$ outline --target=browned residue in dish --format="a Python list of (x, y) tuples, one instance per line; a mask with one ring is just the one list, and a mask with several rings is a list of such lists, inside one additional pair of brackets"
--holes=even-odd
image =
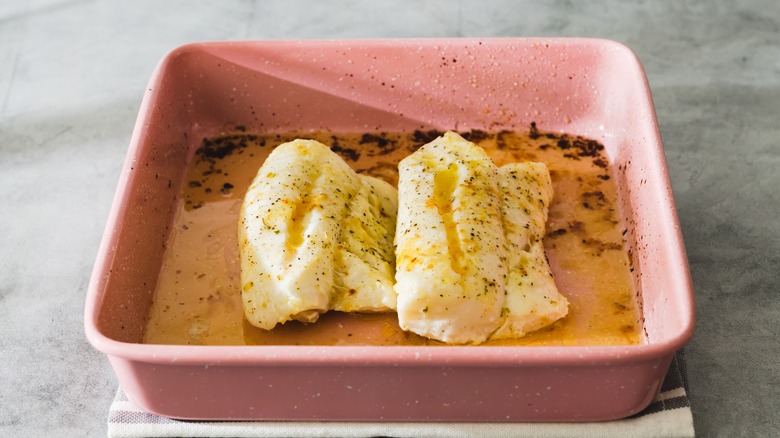
[[(240, 128), (205, 140), (189, 166), (181, 204), (155, 294), (145, 338), (145, 343), (227, 345), (260, 344), (282, 344), (439, 345), (435, 342), (399, 330), (395, 314), (356, 315), (333, 312), (323, 315), (316, 324), (288, 323), (269, 332), (258, 329), (243, 321), (240, 295), (236, 224), (243, 196), (259, 167), (274, 146), (298, 137), (315, 139), (329, 145), (357, 170), (397, 184), (397, 164), (400, 159), (442, 133), (437, 131), (417, 131), (410, 133), (370, 133), (348, 134), (321, 133), (256, 135)], [(631, 279), (629, 254), (624, 243), (625, 226), (621, 224), (616, 205), (616, 190), (602, 145), (593, 140), (571, 135), (542, 132), (533, 123), (528, 132), (503, 131), (492, 133), (477, 130), (461, 133), (468, 139), (481, 145), (498, 165), (516, 161), (543, 161), (550, 167), (555, 194), (547, 226), (545, 246), (559, 290), (571, 300), (569, 315), (551, 326), (516, 340), (490, 342), (486, 344), (537, 345), (623, 345), (641, 342), (641, 322)]]

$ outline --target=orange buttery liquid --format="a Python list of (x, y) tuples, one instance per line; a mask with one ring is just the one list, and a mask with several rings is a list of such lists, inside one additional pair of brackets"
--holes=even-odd
[[(240, 273), (237, 240), (237, 221), (244, 194), (265, 158), (276, 145), (297, 138), (312, 138), (329, 145), (359, 172), (374, 175), (397, 186), (397, 162), (441, 133), (433, 132), (365, 134), (296, 133), (262, 136), (237, 130), (205, 140), (190, 164), (180, 207), (176, 217), (149, 316), (144, 342), (158, 344), (227, 345), (442, 345), (437, 342), (400, 330), (395, 313), (369, 314), (325, 313), (313, 324), (290, 322), (268, 331), (255, 328), (244, 319), (240, 291)], [(518, 339), (487, 342), (480, 345), (620, 345), (640, 343), (642, 330), (638, 300), (632, 286), (630, 264), (623, 238), (623, 227), (616, 206), (616, 189), (601, 145), (594, 141), (570, 135), (542, 133), (532, 127), (531, 132), (504, 132), (489, 134), (477, 130), (462, 135), (483, 147), (498, 165), (519, 161), (543, 161), (550, 168), (555, 198), (551, 206), (544, 243), (557, 286), (570, 302), (568, 316), (545, 328)]]

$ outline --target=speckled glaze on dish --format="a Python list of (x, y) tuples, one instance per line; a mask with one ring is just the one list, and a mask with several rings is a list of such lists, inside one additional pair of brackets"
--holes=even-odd
[[(424, 40), (289, 41), (192, 44), (175, 49), (159, 64), (146, 91), (89, 287), (85, 311), (85, 326), (88, 340), (108, 357), (120, 382), (131, 400), (150, 412), (166, 416), (193, 419), (452, 421), (596, 421), (625, 417), (645, 408), (656, 394), (675, 351), (690, 340), (695, 320), (690, 277), (649, 89), (640, 64), (630, 49), (611, 41), (583, 39), (430, 39)], [(642, 345), (615, 347), (502, 347), (180, 346), (140, 344), (152, 296), (189, 157), (203, 138), (230, 124), (268, 132), (320, 130), (359, 132), (440, 129), (526, 130), (532, 121), (542, 130), (567, 132), (597, 139), (604, 144), (613, 169), (634, 272), (634, 283), (643, 305), (645, 341)]]

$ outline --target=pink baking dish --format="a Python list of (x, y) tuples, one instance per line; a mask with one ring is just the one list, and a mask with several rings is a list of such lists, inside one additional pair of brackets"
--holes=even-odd
[[(120, 383), (132, 401), (152, 413), (186, 419), (436, 421), (594, 421), (620, 418), (639, 412), (654, 398), (675, 352), (687, 343), (694, 329), (694, 305), (690, 277), (649, 88), (639, 61), (629, 49), (615, 42), (589, 39), (461, 39), (227, 42), (185, 45), (170, 52), (156, 68), (145, 94), (90, 283), (84, 314), (87, 339), (109, 358)], [(435, 129), (527, 130), (532, 121), (542, 130), (568, 132), (597, 139), (604, 144), (618, 184), (621, 210), (634, 267), (634, 284), (642, 299), (645, 339), (642, 345), (615, 347), (530, 347), (178, 346), (141, 344), (145, 323), (187, 164), (201, 140), (227, 125), (243, 125), (257, 131), (323, 130), (354, 132)]]

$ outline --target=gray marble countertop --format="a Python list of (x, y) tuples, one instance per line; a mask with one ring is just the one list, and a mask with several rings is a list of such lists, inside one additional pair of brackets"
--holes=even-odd
[(38, 0), (0, 2), (0, 360), (0, 436), (105, 436), (108, 408), (117, 386), (107, 359), (88, 344), (83, 333), (83, 307), (87, 284), (145, 86), (158, 60), (169, 50), (184, 43), (208, 40), (386, 37), (525, 36), (582, 36), (615, 39), (634, 49), (645, 67), (654, 97), (697, 297), (697, 331), (687, 350), (694, 422), (699, 436), (780, 436), (780, 347), (778, 325), (780, 318), (780, 71), (780, 9), (774, 0), (732, 1), (635, 2), (389, 1), (385, 2), (283, 0), (279, 1), (203, 2)]

